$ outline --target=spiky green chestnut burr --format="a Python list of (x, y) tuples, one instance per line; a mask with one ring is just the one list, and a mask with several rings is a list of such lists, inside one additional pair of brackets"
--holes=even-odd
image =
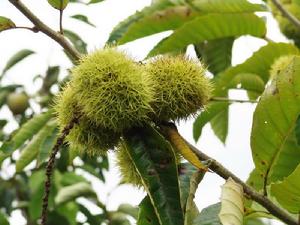
[[(272, 2), (271, 0), (268, 0), (268, 3), (275, 18), (278, 21), (280, 29), (285, 36), (294, 40), (296, 44), (300, 44), (300, 32), (298, 28), (293, 24), (284, 16), (282, 14), (278, 9)], [(300, 5), (296, 3), (291, 0), (280, 0), (280, 2), (285, 9), (287, 10), (294, 16), (298, 19), (300, 19)]]
[(80, 106), (79, 108), (74, 89), (71, 85), (67, 85), (63, 90), (56, 99), (56, 103), (55, 107), (57, 115), (58, 124), (61, 130), (70, 123), (71, 120), (76, 116), (80, 116), (79, 123), (74, 126), (70, 133), (67, 137), (67, 141), (75, 148), (84, 150), (91, 155), (96, 154), (101, 154), (105, 152), (109, 149), (114, 148), (118, 143), (121, 134), (115, 132), (111, 130), (97, 125), (86, 117), (82, 112)]
[(195, 113), (207, 103), (211, 94), (212, 86), (208, 79), (205, 76), (205, 68), (201, 64), (182, 56), (170, 57), (172, 56), (165, 56), (156, 59), (146, 65), (146, 70), (153, 81), (153, 84), (155, 88), (155, 101), (151, 104), (154, 111), (154, 119), (161, 121), (184, 119)]
[(291, 62), (294, 57), (293, 55), (284, 55), (286, 56), (282, 56), (275, 60), (271, 67), (270, 72), (270, 77), (271, 79), (275, 79), (281, 71), (283, 71)]
[(148, 116), (151, 111), (150, 103), (153, 99), (153, 92), (151, 83), (143, 69), (123, 52), (110, 48), (107, 48), (97, 51), (82, 58), (81, 62), (72, 71), (73, 77), (72, 77), (74, 86), (78, 100), (84, 114), (98, 125), (119, 132), (136, 125), (141, 125), (143, 122), (148, 120)]
[(131, 158), (130, 157), (130, 156), (125, 148), (123, 143), (120, 143), (117, 149), (116, 154), (116, 162), (118, 167), (119, 167), (121, 178), (121, 182), (128, 184), (131, 184), (138, 187), (142, 187), (143, 186), (141, 178)]

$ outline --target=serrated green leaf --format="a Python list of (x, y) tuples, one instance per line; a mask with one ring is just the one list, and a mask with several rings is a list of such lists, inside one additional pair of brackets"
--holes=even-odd
[(146, 126), (142, 128), (135, 128), (128, 132), (124, 136), (124, 147), (127, 151), (141, 176), (142, 181), (154, 207), (160, 223), (164, 225), (182, 225), (184, 220), (183, 217), (183, 213), (181, 208), (179, 188), (176, 161), (174, 153), (171, 146), (166, 141), (158, 132), (151, 127)]
[(233, 81), (237, 75), (242, 73), (258, 75), (264, 82), (266, 84), (269, 79), (269, 71), (272, 65), (276, 59), (282, 56), (287, 55), (295, 55), (299, 54), (298, 48), (291, 44), (283, 43), (269, 43), (265, 46), (264, 46), (257, 51), (249, 58), (243, 63), (236, 66), (230, 68), (225, 71), (217, 76), (214, 81), (215, 92), (214, 95), (217, 96), (221, 96), (227, 94), (228, 89), (232, 87)]
[(129, 26), (127, 30), (123, 35), (118, 42), (119, 44), (123, 44), (137, 39), (164, 31), (173, 30), (181, 26), (186, 22), (191, 20), (195, 18), (198, 14), (190, 8), (186, 6), (172, 6), (174, 7), (169, 7), (163, 10), (157, 11), (151, 14), (145, 16)]
[(137, 225), (160, 225), (159, 221), (155, 212), (155, 210), (148, 195), (141, 201), (141, 202), (139, 205), (139, 213), (137, 223)]
[(70, 17), (73, 18), (83, 22), (91, 26), (95, 27), (95, 25), (90, 22), (87, 16), (79, 14), (77, 14)]
[(271, 189), (272, 195), (274, 195), (279, 203), (286, 209), (291, 213), (298, 214), (300, 211), (300, 164), (299, 164), (294, 171), (294, 172), (287, 177), (281, 182), (277, 183), (271, 185)]
[(16, 27), (15, 23), (10, 19), (2, 16), (0, 16), (0, 32), (2, 31)]
[(58, 10), (64, 10), (67, 6), (69, 2), (69, 0), (48, 0), (48, 3), (53, 7)]
[(225, 38), (208, 41), (208, 43), (195, 45), (195, 49), (199, 58), (201, 58), (208, 67), (208, 70), (214, 74), (215, 75), (231, 66), (232, 48), (234, 40), (233, 36), (228, 38)]
[(87, 44), (82, 40), (80, 36), (73, 32), (69, 30), (64, 30), (64, 35), (72, 42), (75, 47), (80, 53), (85, 54), (87, 53)]
[(254, 113), (251, 136), (251, 144), (252, 154), (256, 169), (260, 171), (263, 174), (264, 186), (281, 179), (288, 175), (288, 172), (293, 171), (300, 161), (300, 150), (296, 143), (294, 131), (296, 121), (300, 113), (300, 77), (298, 76), (300, 71), (300, 56), (295, 56), (291, 62), (272, 82), (266, 89), (259, 102)]
[(40, 151), (44, 151), (44, 147), (47, 147), (49, 152), (51, 150), (53, 145), (47, 146), (48, 145), (45, 146), (45, 143), (47, 140), (48, 135), (53, 133), (52, 132), (56, 129), (56, 123), (49, 123), (44, 126), (33, 138), (25, 147), (26, 148), (22, 149), (21, 154), (19, 158), (16, 162), (16, 172), (18, 173), (20, 172), (37, 157)]
[(85, 182), (80, 182), (69, 186), (66, 186), (62, 188), (58, 191), (58, 193), (55, 198), (55, 203), (56, 205), (60, 205), (73, 200), (79, 197), (91, 197), (96, 198), (96, 194), (95, 192), (89, 183)]
[(212, 40), (229, 37), (235, 36), (239, 36), (248, 34), (254, 36), (261, 37), (265, 35), (266, 31), (265, 22), (260, 18), (253, 14), (241, 13), (234, 13), (230, 14), (209, 14), (202, 16), (198, 17), (195, 19), (186, 23), (182, 26), (176, 30), (167, 38), (162, 41), (152, 49), (148, 56), (153, 56), (169, 52), (183, 48), (190, 44), (195, 44), (200, 43), (206, 40)]
[(202, 12), (209, 13), (231, 13), (250, 12), (267, 11), (267, 7), (265, 5), (259, 4), (253, 4), (246, 0), (225, 0), (227, 1), (221, 0), (213, 0), (215, 1), (207, 0), (195, 0), (191, 2), (193, 6)]
[(27, 57), (35, 53), (34, 51), (28, 49), (24, 49), (22, 50), (21, 50), (16, 53), (12, 56), (11, 57), (7, 62), (2, 72), (1, 78), (9, 69), (10, 69), (18, 63)]
[(231, 178), (230, 177), (222, 187), (221, 204), (221, 209), (219, 215), (220, 220), (223, 225), (242, 225), (243, 223), (243, 214), (244, 210), (243, 199), (243, 190), (242, 186), (238, 184)]
[(195, 141), (198, 141), (201, 135), (204, 125), (210, 121), (221, 113), (227, 110), (230, 103), (226, 102), (211, 102), (207, 107), (207, 109), (200, 114), (196, 119), (193, 125), (193, 136)]
[(23, 145), (26, 141), (30, 139), (48, 122), (53, 115), (53, 111), (49, 110), (49, 111), (36, 116), (29, 120), (24, 124), (22, 126), (19, 130), (17, 130), (13, 137), (8, 141), (3, 143), (3, 144), (0, 149), (0, 151), (4, 157), (4, 158), (8, 157), (11, 153)]
[(130, 26), (136, 23), (141, 19), (148, 15), (152, 14), (158, 10), (162, 10), (168, 8), (166, 7), (174, 6), (174, 4), (168, 0), (161, 0), (163, 1), (158, 1), (154, 3), (149, 6), (144, 8), (140, 11), (137, 12), (126, 19), (117, 25), (110, 34), (109, 38), (107, 41), (108, 44), (115, 43), (113, 42), (118, 42), (120, 38), (122, 38), (125, 33), (126, 33)]
[(201, 212), (194, 221), (193, 224), (194, 225), (222, 225), (219, 219), (218, 215), (221, 209), (221, 203), (218, 203), (211, 205), (203, 209)]

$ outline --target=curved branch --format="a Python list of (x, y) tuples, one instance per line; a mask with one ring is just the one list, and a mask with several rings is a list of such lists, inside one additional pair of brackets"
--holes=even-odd
[(300, 30), (300, 21), (293, 15), (287, 10), (285, 9), (281, 3), (277, 0), (272, 0), (273, 3), (278, 9), (282, 14), (285, 17), (292, 23)]
[(30, 11), (20, 0), (7, 0), (12, 4), (24, 15), (35, 25), (35, 30), (40, 31), (48, 36), (54, 40), (64, 48), (65, 50), (76, 61), (80, 59), (80, 54), (67, 40), (63, 35), (58, 32), (55, 31), (45, 24)]

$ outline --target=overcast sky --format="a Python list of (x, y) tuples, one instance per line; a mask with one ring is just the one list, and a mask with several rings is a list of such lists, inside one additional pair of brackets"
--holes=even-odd
[[(57, 44), (43, 34), (35, 34), (28, 31), (17, 30), (0, 33), (0, 72), (4, 66), (7, 59), (17, 51), (24, 48), (33, 49), (37, 54), (31, 56), (7, 73), (3, 83), (7, 84), (16, 83), (25, 85), (27, 91), (32, 94), (39, 88), (40, 82), (32, 83), (32, 78), (38, 74), (43, 74), (49, 65), (62, 65), (65, 69), (70, 68), (71, 64)], [(250, 143), (250, 135), (252, 116), (255, 105), (247, 104), (233, 104), (230, 108), (230, 120), (229, 135), (225, 146), (217, 140), (209, 126), (205, 126), (201, 140), (196, 144), (201, 150), (218, 160), (240, 178), (246, 180), (254, 166), (251, 158)], [(150, 3), (150, 0), (108, 0), (90, 7), (79, 4), (72, 4), (65, 9), (64, 27), (78, 33), (88, 44), (89, 51), (102, 47), (107, 39), (110, 32), (117, 23)], [(99, 198), (107, 203), (109, 209), (114, 209), (121, 203), (126, 202), (137, 205), (145, 194), (127, 185), (115, 188), (119, 182), (117, 169), (112, 165), (112, 169), (107, 179), (108, 184), (104, 185), (92, 179), (95, 189), (99, 191)], [(209, 173), (200, 185), (196, 195), (196, 202), (200, 209), (218, 201), (220, 196), (220, 187), (225, 181), (214, 174)], [(241, 63), (267, 42), (252, 37), (242, 37), (235, 42), (233, 52), (233, 64)], [(53, 28), (58, 29), (58, 12), (50, 7), (46, 1), (26, 0), (22, 1), (39, 17)], [(121, 47), (138, 60), (143, 59), (151, 48), (169, 32), (162, 34), (156, 35), (133, 42)], [(0, 15), (9, 17), (19, 26), (31, 25), (7, 0), (0, 0)], [(284, 37), (280, 35), (275, 21), (267, 13), (261, 13), (266, 17), (268, 24), (268, 35), (276, 41), (285, 41)], [(180, 124), (179, 131), (190, 143), (194, 143), (192, 136), (192, 120)], [(91, 27), (68, 17), (77, 13), (85, 14), (97, 28)], [(25, 224), (18, 211), (11, 220), (11, 225), (20, 225)], [(0, 118), (11, 118), (11, 114), (6, 108), (0, 111)], [(234, 91), (229, 94), (235, 98), (246, 98), (245, 93)], [(14, 129), (17, 124), (12, 124), (7, 129)]]

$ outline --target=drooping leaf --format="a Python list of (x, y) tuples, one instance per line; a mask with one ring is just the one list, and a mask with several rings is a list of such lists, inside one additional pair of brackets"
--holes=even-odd
[(16, 27), (15, 23), (10, 19), (2, 16), (0, 16), (0, 32), (2, 31)]
[(219, 139), (221, 142), (225, 144), (228, 133), (229, 108), (230, 107), (226, 107), (216, 115), (210, 120), (211, 127), (215, 134)]
[(12, 56), (11, 57), (7, 62), (2, 72), (2, 73), (1, 77), (2, 76), (10, 69), (15, 65), (27, 57), (35, 53), (31, 50), (27, 49), (22, 49), (24, 50), (21, 50), (16, 53)]
[(68, 186), (66, 186), (62, 188), (58, 191), (58, 193), (55, 198), (55, 203), (56, 205), (60, 205), (67, 202), (71, 201), (77, 198), (78, 197), (91, 197), (95, 198), (96, 197), (96, 193), (95, 192), (92, 188), (90, 184), (86, 182), (81, 182)]
[(152, 204), (150, 199), (148, 195), (142, 200), (142, 201), (139, 205), (139, 213), (137, 223), (137, 225), (160, 225), (160, 223), (158, 219)]
[(250, 1), (242, 0), (225, 0), (227, 1), (219, 0), (213, 0), (215, 1), (207, 0), (194, 0), (196, 1), (192, 1), (192, 5), (202, 12), (209, 13), (233, 13), (246, 12), (250, 12), (267, 11), (267, 7), (265, 5), (259, 4), (255, 4), (248, 2)]
[(187, 225), (191, 225), (195, 219), (199, 214), (199, 212), (197, 206), (196, 206), (194, 201), (195, 195), (196, 192), (199, 184), (203, 178), (205, 173), (204, 171), (198, 171), (192, 175), (190, 182), (190, 187), (189, 194), (186, 205), (185, 210), (185, 220), (184, 224)]
[(243, 223), (243, 214), (244, 210), (243, 199), (243, 190), (242, 186), (238, 184), (231, 178), (230, 177), (222, 187), (221, 204), (221, 210), (219, 214), (219, 216), (220, 220), (223, 225), (242, 225)]
[(48, 3), (53, 7), (58, 10), (64, 10), (67, 6), (69, 2), (69, 0), (48, 0)]
[(294, 130), (298, 116), (300, 113), (300, 78), (298, 75), (300, 71), (300, 56), (295, 56), (291, 62), (272, 82), (266, 89), (259, 102), (254, 113), (251, 136), (251, 144), (252, 154), (256, 169), (260, 171), (263, 174), (264, 186), (281, 179), (288, 175), (287, 173), (293, 171), (300, 161), (300, 152), (295, 139)]
[(23, 145), (26, 141), (30, 139), (48, 122), (53, 115), (53, 111), (49, 110), (49, 111), (36, 116), (29, 120), (24, 124), (22, 126), (14, 135), (9, 141), (3, 143), (3, 144), (0, 149), (0, 151), (3, 155), (3, 157), (0, 157), (2, 160), (9, 156), (11, 153)]
[(95, 27), (95, 25), (90, 22), (87, 16), (81, 14), (77, 14), (70, 17), (73, 18), (83, 22), (91, 26)]
[(224, 111), (228, 110), (228, 106), (231, 104), (227, 102), (213, 102), (208, 105), (206, 110), (201, 113), (196, 119), (193, 125), (193, 136), (195, 141), (198, 141), (201, 135), (204, 125), (220, 114), (224, 113)]
[(64, 35), (72, 42), (75, 47), (80, 53), (85, 54), (87, 53), (87, 44), (82, 40), (80, 36), (72, 31), (68, 30), (64, 30)]
[(53, 145), (47, 145), (45, 146), (45, 142), (50, 132), (51, 135), (52, 133), (56, 128), (56, 123), (49, 123), (44, 126), (33, 138), (25, 147), (26, 148), (22, 149), (21, 154), (19, 158), (16, 162), (16, 173), (20, 172), (37, 157), (40, 153), (40, 151), (45, 151), (44, 147), (48, 147), (47, 148), (47, 152), (51, 150)]
[(137, 170), (141, 176), (143, 184), (148, 194), (155, 209), (155, 211), (161, 224), (168, 225), (182, 225), (184, 220), (183, 217), (183, 213), (181, 207), (176, 160), (172, 148), (160, 134), (150, 126), (146, 126), (142, 128), (134, 128), (124, 135), (125, 142), (124, 147), (128, 152)]
[[(237, 75), (242, 73), (245, 74), (251, 74), (258, 75), (264, 82), (266, 84), (269, 78), (269, 71), (274, 61), (278, 58), (285, 55), (295, 55), (299, 54), (299, 51), (294, 45), (285, 43), (270, 43), (265, 46), (261, 48), (257, 51), (248, 59), (243, 63), (236, 66), (230, 68), (225, 71), (217, 76), (214, 83), (215, 91), (215, 96), (221, 96), (227, 93), (228, 89), (232, 87), (233, 81)], [(246, 79), (250, 79), (249, 77)]]
[(225, 38), (208, 41), (207, 43), (195, 45), (195, 49), (197, 53), (198, 57), (202, 59), (208, 67), (208, 70), (212, 72), (215, 75), (231, 66), (232, 48), (234, 40), (233, 36), (228, 38)]
[(221, 209), (221, 203), (217, 203), (212, 205), (211, 205), (203, 209), (201, 212), (194, 221), (193, 224), (194, 225), (221, 225), (220, 219), (219, 219), (218, 215)]
[(163, 10), (157, 11), (151, 14), (145, 16), (134, 23), (130, 26), (129, 26), (127, 30), (119, 40), (117, 43), (122, 44), (144, 37), (164, 31), (173, 30), (179, 27), (184, 24), (184, 23), (193, 19), (197, 16), (197, 13), (187, 6), (172, 6), (174, 7), (169, 7)]
[(151, 14), (156, 11), (166, 9), (167, 7), (174, 6), (174, 5), (171, 1), (167, 0), (161, 0), (163, 1), (158, 1), (145, 8), (140, 11), (137, 12), (126, 19), (117, 25), (110, 34), (109, 38), (107, 42), (109, 44), (116, 42), (118, 42), (120, 38), (122, 38), (125, 33), (126, 33), (130, 26), (134, 24), (144, 17)]
[(279, 203), (286, 209), (291, 213), (298, 214), (300, 211), (300, 163), (292, 174), (291, 174), (287, 177), (281, 182), (272, 184), (271, 189), (272, 195), (274, 195)]
[(206, 40), (212, 40), (229, 37), (235, 36), (239, 36), (248, 34), (254, 36), (260, 37), (265, 35), (266, 29), (264, 21), (258, 17), (253, 14), (241, 13), (233, 13), (231, 14), (209, 14), (202, 16), (198, 17), (191, 21), (186, 23), (182, 26), (174, 31), (170, 36), (162, 41), (156, 46), (151, 51), (148, 56), (154, 56), (158, 54), (162, 54), (186, 47), (187, 45), (200, 43)]

